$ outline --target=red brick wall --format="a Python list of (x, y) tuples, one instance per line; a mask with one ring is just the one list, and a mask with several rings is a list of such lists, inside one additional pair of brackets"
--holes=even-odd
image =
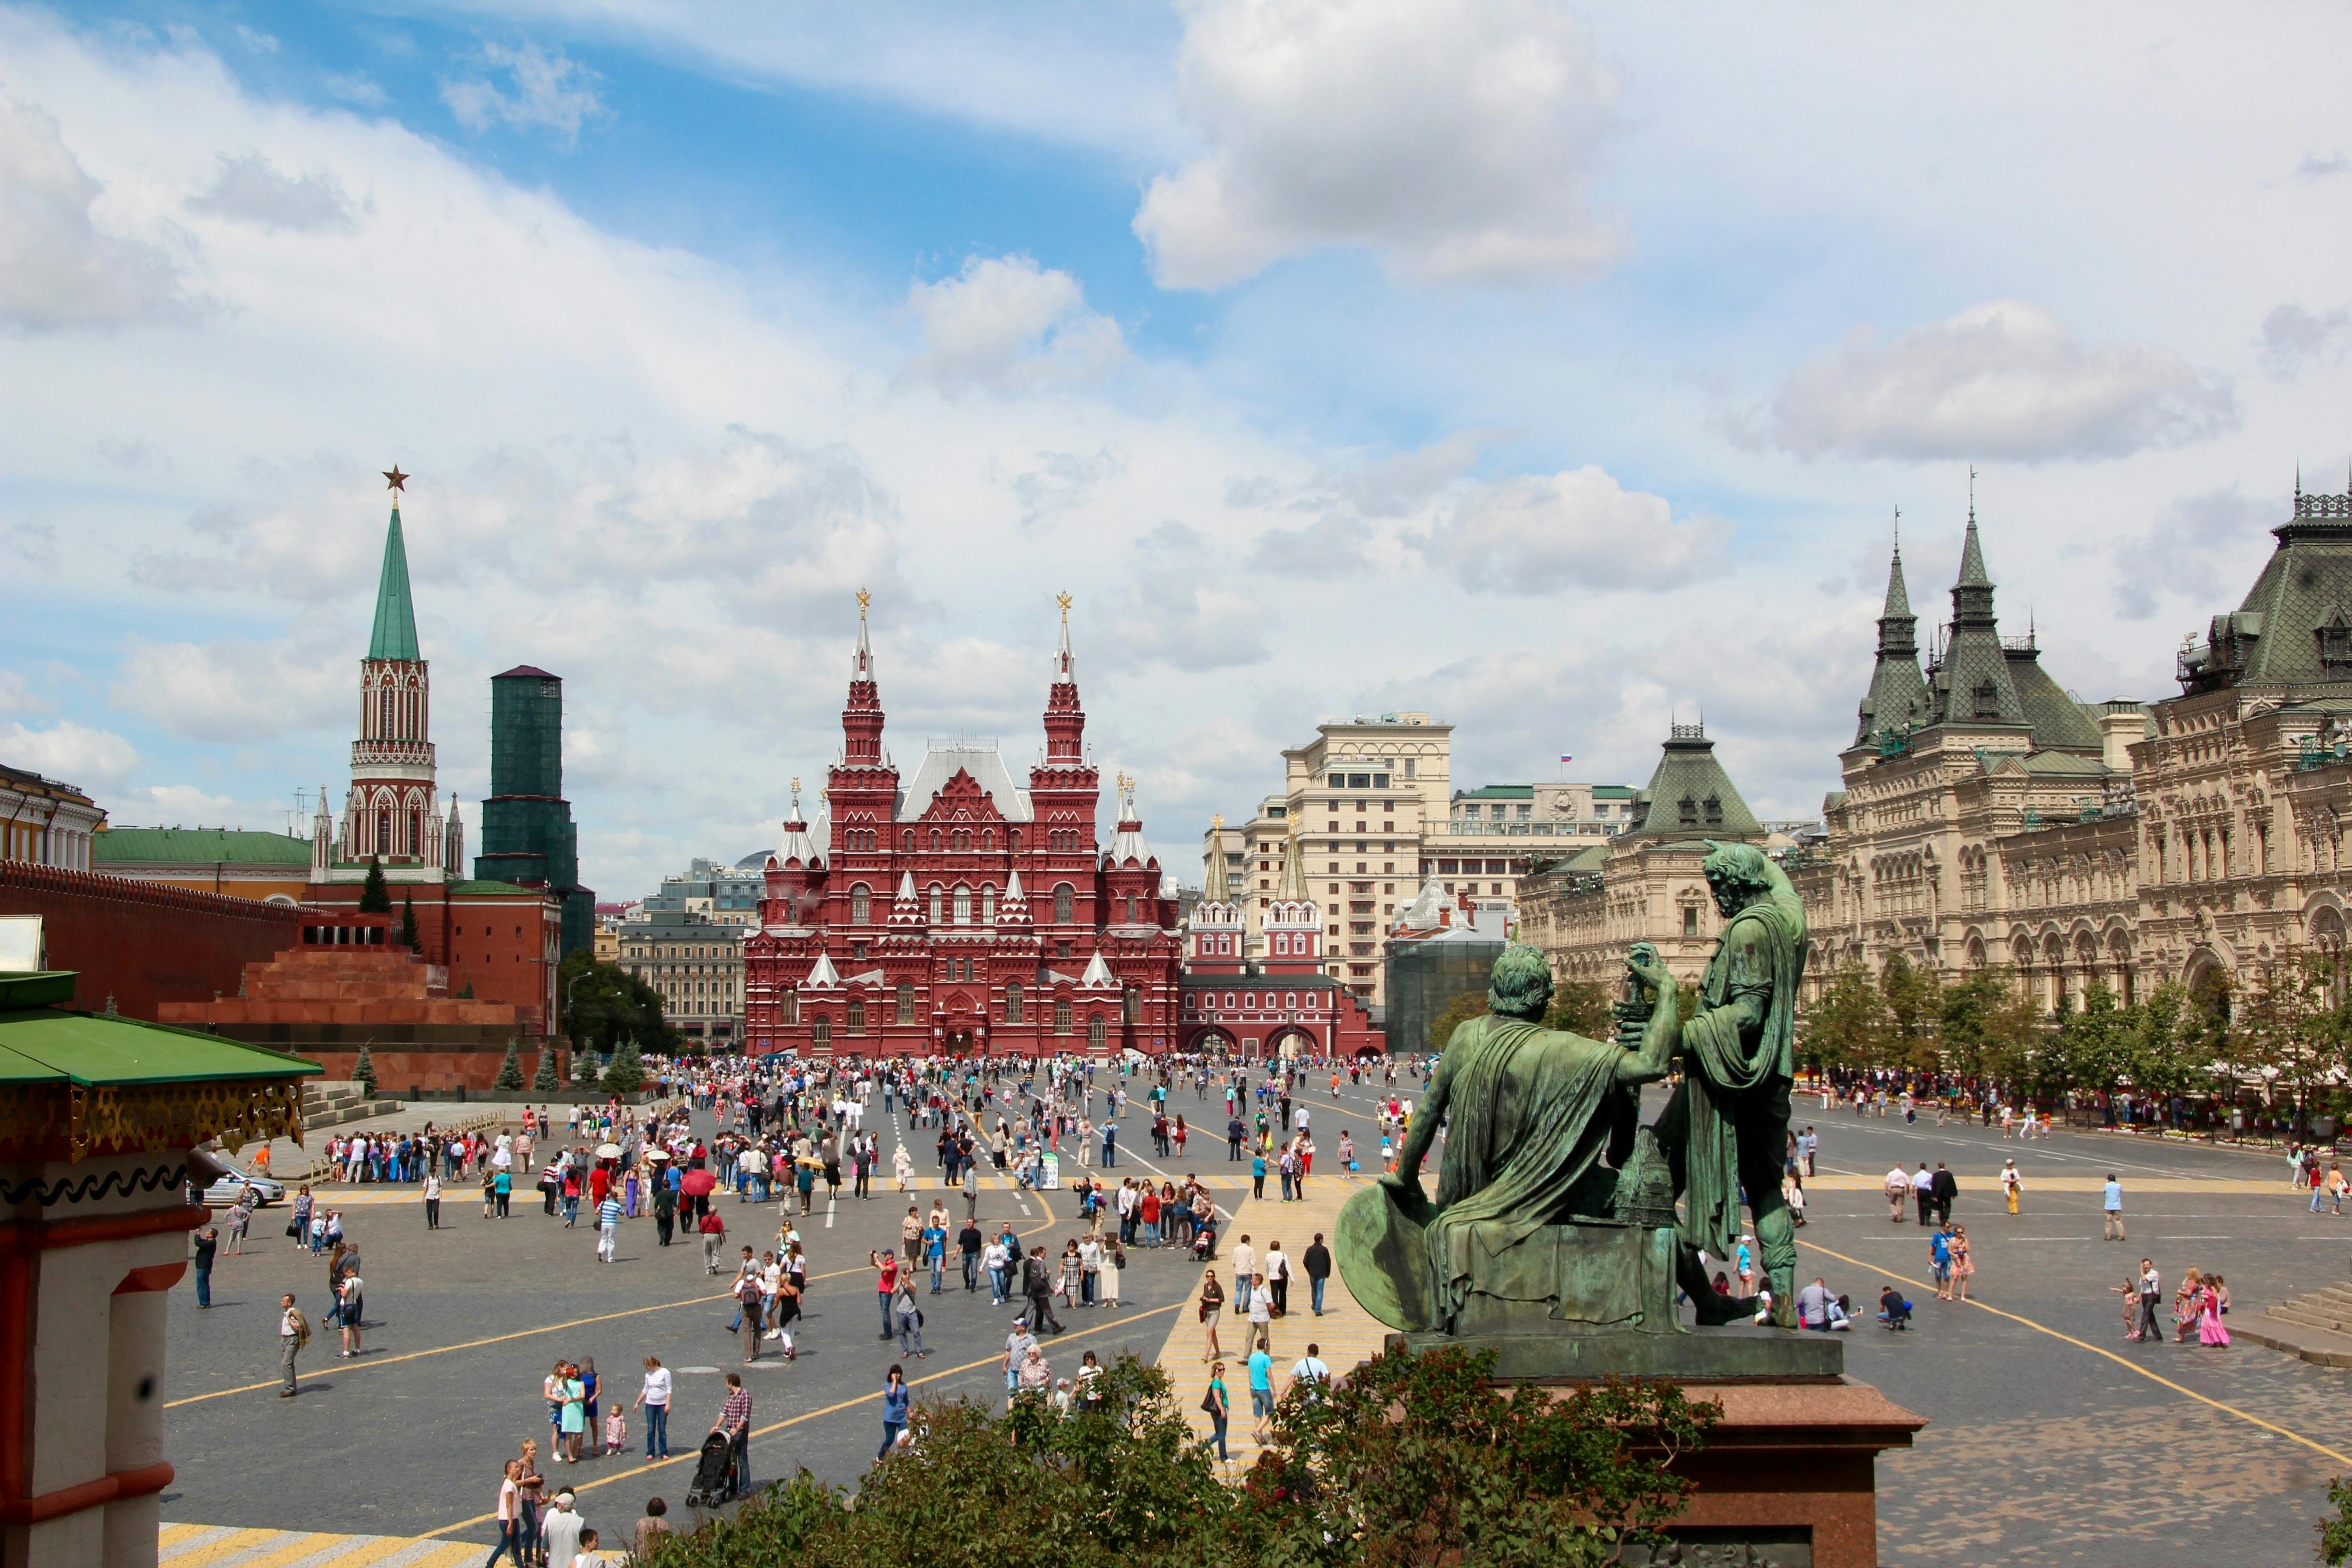
[(42, 915), (48, 963), (55, 969), (78, 971), (76, 1005), (102, 1011), (110, 994), (120, 1013), (152, 1021), (163, 1002), (211, 1001), (215, 994), (236, 995), (245, 963), (268, 961), (282, 949), (300, 943), (300, 910), (103, 875), (17, 862), (0, 863), (0, 914)]
[[(381, 1094), (396, 1097), (412, 1089), (487, 1090), (492, 1088), (504, 1059), (504, 1045), (476, 1051), (422, 1050), (404, 1051), (371, 1047), (371, 1062)], [(357, 1061), (357, 1051), (323, 1051), (304, 1045), (299, 1052), (306, 1059), (320, 1062), (329, 1081), (351, 1079)], [(534, 1080), (540, 1058), (526, 1041), (517, 1058), (526, 1084)], [(556, 1045), (559, 1077), (569, 1083), (569, 1052)], [(355, 1131), (367, 1125), (363, 1122), (341, 1131)]]
[(447, 906), (449, 994), (460, 996), (470, 983), (475, 1000), (509, 1002), (519, 1007), (523, 1034), (541, 1034), (550, 1023), (548, 995), (555, 963), (550, 955), (561, 931), (543, 904), (518, 900), (477, 900), (459, 896)]

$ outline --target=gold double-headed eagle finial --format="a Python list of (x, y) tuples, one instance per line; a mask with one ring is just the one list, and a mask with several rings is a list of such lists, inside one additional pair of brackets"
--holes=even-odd
[(1074, 601), (1072, 595), (1066, 591), (1056, 594), (1056, 601), (1060, 608), (1062, 624), (1066, 625), (1069, 610)]
[(856, 595), (860, 610), (861, 621), (865, 620), (871, 600), (871, 594), (861, 586)]

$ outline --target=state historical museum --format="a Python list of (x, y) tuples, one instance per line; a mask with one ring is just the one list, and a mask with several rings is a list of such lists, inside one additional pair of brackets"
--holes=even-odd
[(934, 741), (908, 784), (882, 748), (883, 722), (862, 595), (839, 762), (828, 771), (821, 848), (794, 801), (782, 842), (765, 865), (760, 932), (745, 942), (745, 1038), (751, 1053), (857, 1056), (1109, 1054), (1123, 1048), (1165, 1054), (1175, 1043), (1181, 961), (1175, 899), (1163, 895), (1161, 868), (1145, 840), (1124, 778), (1113, 843), (1102, 848), (1096, 827), (1099, 774), (1087, 760), (1067, 626), (1067, 599), (1044, 721), (1045, 750), (1021, 789), (992, 741)]

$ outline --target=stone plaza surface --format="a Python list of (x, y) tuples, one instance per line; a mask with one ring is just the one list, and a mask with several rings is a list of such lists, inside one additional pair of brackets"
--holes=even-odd
[[(1877, 1464), (1880, 1558), (1893, 1568), (1994, 1562), (2263, 1566), (2305, 1561), (2328, 1478), (2352, 1471), (2352, 1444), (2337, 1436), (2346, 1375), (2241, 1341), (2230, 1351), (2124, 1342), (2113, 1287), (2144, 1254), (2156, 1258), (2168, 1290), (2188, 1264), (2225, 1274), (2240, 1316), (2346, 1276), (2352, 1222), (2313, 1214), (2285, 1187), (2284, 1157), (2069, 1131), (2023, 1145), (1979, 1126), (1828, 1113), (1801, 1097), (1795, 1117), (1824, 1138), (1799, 1268), (1853, 1297), (1865, 1322), (1844, 1340), (1846, 1373), (1929, 1420), (1912, 1447)], [(638, 1420), (629, 1457), (541, 1469), (579, 1487), (592, 1524), (625, 1527), (651, 1494), (681, 1503), (694, 1445), (712, 1421), (740, 1342), (722, 1332), (730, 1308), (692, 1247), (656, 1248), (649, 1222), (625, 1226), (620, 1265), (594, 1265), (592, 1230), (565, 1230), (526, 1199), (508, 1222), (482, 1220), (478, 1200), (452, 1194), (441, 1235), (427, 1235), (413, 1191), (337, 1194), (363, 1247), (371, 1322), (366, 1358), (341, 1363), (321, 1338), (304, 1358), (305, 1395), (277, 1401), (266, 1305), (286, 1288), (320, 1305), (325, 1267), (258, 1222), (257, 1249), (223, 1262), (211, 1312), (197, 1312), (188, 1285), (172, 1292), (168, 1453), (181, 1472), (163, 1516), (203, 1524), (488, 1543), (499, 1462), (544, 1426), (538, 1383), (555, 1355), (589, 1356), (627, 1397), (648, 1351), (680, 1373), (668, 1467), (644, 1468)], [(772, 1479), (803, 1464), (829, 1480), (853, 1482), (879, 1443), (878, 1386), (898, 1349), (881, 1345), (866, 1251), (893, 1243), (906, 1204), (888, 1184), (806, 1224), (814, 1281), (801, 1360), (753, 1370), (755, 1474)], [(1058, 1309), (1070, 1331), (1045, 1343), (1058, 1376), (1087, 1348), (1160, 1358), (1189, 1412), (1205, 1378), (1194, 1300), (1201, 1271), (1187, 1257), (1134, 1249), (1121, 1312)], [(1182, 1161), (1158, 1161), (1140, 1136), (1120, 1156), (1121, 1173), (1200, 1173), (1231, 1211), (1221, 1252), (1242, 1232), (1299, 1255), (1359, 1183), (1328, 1173), (1340, 1126), (1377, 1150), (1368, 1089), (1347, 1089), (1341, 1104), (1309, 1095), (1321, 1156), (1303, 1203), (1255, 1199), (1220, 1144), (1196, 1142)], [(1878, 1184), (1895, 1160), (1950, 1163), (1979, 1266), (1976, 1306), (1940, 1303), (1927, 1286), (1926, 1232), (1889, 1222)], [(930, 1358), (905, 1363), (921, 1397), (1001, 1398), (1000, 1349), (1014, 1312), (964, 1295), (952, 1269), (946, 1296), (926, 1300)], [(1274, 1334), (1278, 1384), (1311, 1339), (1336, 1369), (1376, 1352), (1386, 1331), (1356, 1307), (1335, 1275), (1320, 1320), (1308, 1314), (1303, 1278)], [(1054, 1251), (1076, 1229), (1070, 1194), (1016, 1194), (992, 1183), (981, 1207)], [(1879, 1285), (1897, 1281), (1919, 1308), (1912, 1332), (1894, 1336), (1867, 1323)], [(2109, 1169), (2125, 1180), (2129, 1242), (2102, 1242), (2098, 1188)], [(1235, 1465), (1252, 1454), (1242, 1357), (1228, 1355)], [(721, 1200), (721, 1214), (757, 1246), (772, 1238), (774, 1209)], [(2022, 1215), (2003, 1214), (1993, 1175), (2011, 1154), (2027, 1176)], [(916, 1138), (919, 1203), (939, 1191), (929, 1150)], [(1243, 1338), (1228, 1311), (1225, 1349)]]

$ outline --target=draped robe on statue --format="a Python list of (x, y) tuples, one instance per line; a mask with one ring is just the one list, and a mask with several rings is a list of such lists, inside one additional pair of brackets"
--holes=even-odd
[[(1684, 1204), (1682, 1238), (1717, 1260), (1731, 1258), (1740, 1233), (1741, 1158), (1737, 1127), (1745, 1111), (1750, 1120), (1768, 1121), (1777, 1090), (1779, 1136), (1786, 1135), (1786, 1085), (1794, 1078), (1794, 1012), (1807, 947), (1805, 916), (1793, 893), (1778, 890), (1735, 915), (1701, 979), (1697, 1014), (1683, 1025), (1681, 1037), (1686, 1074), (1660, 1126), (1674, 1151)], [(1777, 1207), (1780, 1148), (1749, 1150), (1749, 1163), (1759, 1181), (1769, 1174), (1769, 1204)], [(1769, 1249), (1778, 1252), (1778, 1237), (1765, 1237)], [(1750, 1139), (1769, 1133), (1759, 1124)]]
[[(1569, 1218), (1578, 1184), (1600, 1174), (1603, 1154), (1621, 1164), (1631, 1149), (1638, 1100), (1617, 1084), (1616, 1068), (1626, 1053), (1619, 1047), (1491, 1014), (1462, 1025), (1446, 1047), (1441, 1068), (1447, 1079), (1436, 1215), (1428, 1226), (1427, 1247), (1433, 1306), (1441, 1323), (1457, 1315), (1485, 1265), (1538, 1230)], [(1600, 1189), (1596, 1213), (1608, 1214), (1605, 1189)]]

